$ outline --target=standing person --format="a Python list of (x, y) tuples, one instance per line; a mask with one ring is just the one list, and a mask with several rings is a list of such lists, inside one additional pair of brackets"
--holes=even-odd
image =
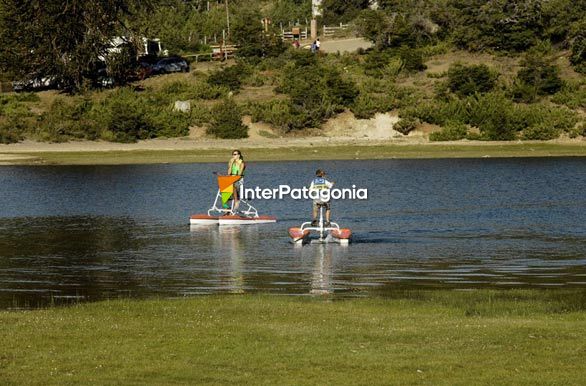
[(316, 41), (315, 40), (316, 52), (319, 53), (321, 45), (321, 43), (318, 37)]
[[(324, 225), (329, 228), (330, 224), (331, 209), (330, 200), (323, 200), (320, 198), (317, 199), (314, 199), (312, 207), (312, 226), (317, 226), (318, 224), (317, 218), (319, 207), (324, 207), (326, 211), (326, 221)], [(329, 181), (325, 178), (326, 174), (324, 170), (318, 169), (316, 172), (316, 176), (311, 183), (309, 190), (312, 191), (316, 191), (320, 192), (324, 190), (329, 190), (333, 187), (334, 183)]]
[(233, 203), (233, 211), (236, 212), (238, 208), (239, 204), (238, 192), (243, 183), (244, 172), (246, 167), (243, 157), (240, 150), (236, 149), (232, 151), (232, 157), (229, 161), (228, 166), (228, 175), (233, 176), (241, 176), (241, 179), (234, 184)]
[(314, 53), (316, 52), (317, 48), (316, 41), (314, 41), (311, 45), (311, 52)]

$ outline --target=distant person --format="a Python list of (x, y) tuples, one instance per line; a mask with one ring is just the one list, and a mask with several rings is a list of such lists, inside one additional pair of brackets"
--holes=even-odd
[[(317, 218), (319, 209), (321, 207), (325, 208), (326, 212), (325, 217), (326, 221), (324, 225), (329, 228), (330, 222), (331, 211), (330, 200), (325, 201), (320, 198), (317, 199), (313, 200), (312, 209), (312, 226), (318, 226), (318, 222)], [(318, 169), (316, 172), (316, 176), (311, 183), (309, 190), (312, 191), (316, 191), (320, 192), (324, 190), (329, 190), (333, 187), (334, 183), (329, 181), (325, 178), (326, 174), (324, 170)]]
[(237, 211), (239, 204), (239, 200), (238, 193), (240, 188), (243, 184), (244, 170), (245, 172), (246, 165), (240, 150), (236, 149), (232, 151), (232, 156), (228, 164), (228, 175), (233, 176), (241, 176), (241, 179), (234, 184), (233, 203), (233, 212)]
[(321, 43), (318, 37), (317, 40), (315, 42), (316, 48), (316, 52), (319, 52), (320, 51)]
[(297, 50), (300, 46), (300, 44), (298, 40), (294, 40), (293, 43), (293, 45)]
[(312, 53), (316, 53), (317, 47), (316, 41), (314, 41), (311, 45), (311, 51)]

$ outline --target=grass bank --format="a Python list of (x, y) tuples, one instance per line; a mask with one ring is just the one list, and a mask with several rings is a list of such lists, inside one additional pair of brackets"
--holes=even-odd
[(586, 354), (586, 291), (483, 291), (465, 292), (417, 292), (397, 293), (395, 298), (385, 299), (330, 300), (326, 298), (295, 298), (258, 295), (201, 297), (181, 300), (111, 301), (45, 310), (0, 312), (0, 378), (3, 384), (206, 384), (214, 383), (301, 384), (580, 384), (586, 377), (583, 359)]
[[(435, 158), (470, 158), (493, 157), (548, 157), (571, 156), (586, 156), (586, 143), (524, 143), (509, 142), (496, 144), (470, 143), (440, 144), (424, 144), (342, 145), (260, 148), (240, 147), (248, 161), (313, 160), (383, 159), (403, 158), (408, 159)], [(18, 164), (92, 165), (107, 164), (144, 164), (167, 163), (225, 162), (232, 148), (215, 148), (210, 149), (176, 150), (134, 150), (92, 151), (57, 151), (23, 152), (4, 154), (8, 157), (5, 163)], [(0, 162), (3, 155), (0, 151)], [(13, 157), (18, 153), (18, 158)]]

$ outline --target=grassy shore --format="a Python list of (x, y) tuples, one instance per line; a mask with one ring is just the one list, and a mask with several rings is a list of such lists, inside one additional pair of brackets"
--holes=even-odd
[[(337, 160), (360, 159), (425, 158), (470, 158), (493, 157), (547, 157), (570, 156), (586, 156), (586, 143), (496, 143), (485, 144), (481, 143), (425, 144), (343, 145), (263, 148), (253, 147), (249, 148), (245, 147), (241, 148), (247, 160), (260, 161), (291, 160)], [(144, 164), (167, 163), (216, 162), (225, 162), (232, 148), (216, 148), (210, 149), (175, 150), (157, 150), (67, 151), (13, 152), (6, 156), (18, 155), (17, 159), (8, 158), (6, 163), (15, 164), (91, 165), (108, 164)]]
[(290, 384), (580, 384), (586, 377), (584, 359), (586, 352), (586, 291), (481, 291), (466, 292), (445, 291), (398, 293), (395, 298), (378, 299), (333, 300), (326, 298), (297, 298), (256, 295), (217, 296), (175, 300), (121, 300), (34, 311), (0, 311), (0, 378), (3, 384), (217, 384), (229, 383)]

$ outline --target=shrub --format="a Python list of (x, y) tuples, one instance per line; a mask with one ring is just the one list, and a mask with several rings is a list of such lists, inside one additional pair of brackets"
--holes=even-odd
[(41, 115), (39, 122), (38, 134), (42, 140), (58, 142), (66, 141), (72, 139), (86, 139), (93, 140), (98, 138), (99, 127), (89, 114), (94, 107), (92, 102), (87, 98), (57, 98), (46, 112)]
[(402, 119), (398, 122), (393, 125), (393, 129), (401, 133), (402, 134), (406, 135), (417, 127), (420, 123), (420, 121), (416, 118), (411, 117), (407, 117)]
[(563, 88), (556, 94), (552, 97), (551, 101), (557, 104), (562, 104), (572, 109), (580, 109), (578, 108), (586, 109), (586, 87), (582, 88), (578, 85), (573, 85), (565, 84)]
[(430, 141), (453, 141), (460, 140), (466, 138), (468, 130), (467, 126), (465, 124), (458, 122), (450, 122), (440, 131), (431, 133), (429, 137)]
[(253, 122), (257, 122), (261, 121), (272, 125), (281, 129), (288, 129), (290, 124), (294, 119), (292, 116), (292, 106), (290, 100), (273, 100), (265, 102), (252, 102), (247, 105), (247, 113), (250, 114)]
[(393, 109), (393, 98), (390, 96), (371, 93), (364, 91), (362, 91), (351, 106), (350, 109), (357, 119), (369, 119), (379, 112), (386, 112)]
[(521, 62), (522, 67), (517, 74), (517, 79), (513, 88), (513, 95), (516, 100), (527, 102), (533, 101), (537, 96), (554, 94), (562, 88), (563, 82), (559, 75), (559, 68), (551, 63), (551, 59), (547, 58), (545, 53), (537, 49), (529, 50)]
[(190, 124), (197, 126), (205, 126), (211, 122), (211, 110), (202, 105), (198, 104), (191, 105), (190, 118)]
[(369, 76), (377, 78), (382, 78), (384, 74), (383, 70), (390, 60), (390, 56), (388, 52), (383, 51), (373, 50), (366, 56), (363, 65), (364, 73)]
[(422, 50), (411, 48), (406, 46), (402, 46), (399, 50), (398, 53), (404, 66), (405, 70), (415, 72), (422, 71), (428, 68), (424, 63)]
[(20, 122), (16, 120), (9, 120), (3, 123), (0, 123), (0, 144), (6, 144), (15, 143), (20, 141), (24, 139), (23, 132), (23, 128)]
[(178, 80), (164, 85), (158, 93), (150, 94), (156, 98), (161, 98), (160, 102), (165, 104), (172, 103), (177, 100), (182, 100), (205, 99), (210, 100), (217, 99), (228, 93), (229, 88), (225, 86), (211, 85), (207, 82), (198, 81), (192, 82), (182, 81)]
[(208, 78), (208, 83), (213, 86), (225, 87), (232, 91), (236, 91), (240, 89), (242, 84), (242, 79), (249, 75), (250, 71), (249, 67), (241, 63), (234, 66), (226, 67), (221, 70), (213, 72)]
[(489, 69), (489, 67), (484, 64), (466, 66), (462, 64), (453, 64), (448, 71), (448, 79), (447, 83), (450, 91), (460, 96), (467, 96), (476, 93), (484, 93), (493, 90), (498, 75)]
[(522, 138), (528, 140), (549, 140), (557, 138), (560, 136), (561, 132), (560, 130), (546, 123), (542, 123), (534, 126), (531, 126), (523, 130), (522, 134)]
[(570, 130), (569, 133), (570, 138), (575, 138), (579, 136), (586, 136), (586, 122), (581, 122), (580, 124)]
[(122, 142), (134, 142), (139, 139), (145, 139), (155, 137), (154, 133), (155, 129), (151, 126), (147, 118), (146, 113), (142, 104), (135, 101), (130, 101), (122, 99), (113, 100), (109, 107), (111, 113), (108, 128), (114, 135), (115, 141)]
[(248, 128), (242, 124), (242, 115), (239, 107), (231, 98), (227, 98), (222, 102), (212, 108), (211, 115), (211, 125), (207, 128), (207, 133), (225, 139), (236, 139), (248, 137)]
[(290, 98), (291, 107), (290, 111), (292, 120), (289, 124), (289, 129), (298, 129), (306, 127), (318, 127), (323, 121), (346, 108), (351, 106), (358, 94), (358, 90), (352, 81), (344, 80), (336, 68), (318, 63), (314, 65), (301, 66), (296, 64), (291, 64), (286, 68), (280, 85), (276, 91), (288, 94)]
[(575, 71), (586, 75), (586, 34), (583, 34), (576, 37), (573, 42), (571, 47), (571, 51), (570, 62), (574, 67)]

